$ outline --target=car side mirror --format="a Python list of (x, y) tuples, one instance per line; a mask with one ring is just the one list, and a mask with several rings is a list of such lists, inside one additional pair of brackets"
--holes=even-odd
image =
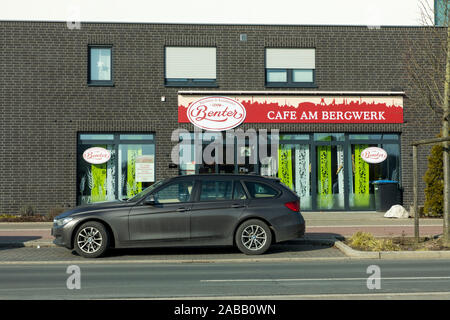
[(149, 205), (155, 205), (156, 203), (156, 201), (154, 195), (152, 195), (148, 196), (144, 201), (144, 204)]

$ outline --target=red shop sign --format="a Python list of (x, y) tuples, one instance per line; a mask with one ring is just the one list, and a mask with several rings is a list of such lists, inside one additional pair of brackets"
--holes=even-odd
[[(204, 98), (190, 95), (178, 95), (178, 123), (185, 123), (190, 122), (205, 129), (218, 131), (230, 129), (242, 123), (363, 123), (403, 123), (403, 98), (399, 96), (349, 96), (345, 97), (339, 96), (261, 96), (208, 97)], [(217, 124), (221, 121), (228, 123), (221, 111), (229, 113), (233, 117), (235, 111), (243, 113), (243, 117), (229, 121), (230, 125), (199, 125), (206, 120), (206, 112), (210, 112)], [(190, 113), (193, 109), (199, 111), (199, 105), (205, 105), (205, 112), (201, 115), (197, 114), (193, 117)], [(221, 107), (213, 108), (213, 98), (221, 103)], [(233, 107), (226, 109), (226, 100), (233, 101)], [(212, 104), (202, 104), (203, 101), (208, 101)], [(240, 109), (239, 105), (243, 106), (245, 112)]]

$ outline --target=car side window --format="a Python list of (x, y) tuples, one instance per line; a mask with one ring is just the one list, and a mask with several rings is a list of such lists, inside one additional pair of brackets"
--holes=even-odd
[(233, 199), (236, 200), (242, 200), (247, 199), (247, 197), (244, 190), (242, 184), (241, 185), (240, 181), (235, 181), (235, 183), (233, 195)]
[(272, 198), (276, 197), (279, 193), (277, 190), (265, 184), (256, 182), (246, 181), (245, 184), (248, 191), (252, 199), (253, 198)]
[(164, 187), (155, 193), (153, 195), (155, 199), (155, 203), (161, 204), (168, 203), (175, 203), (188, 202), (192, 194), (194, 181), (181, 181), (179, 182), (172, 183)]
[(204, 180), (201, 184), (200, 201), (215, 201), (228, 200), (232, 200), (232, 180), (226, 181), (208, 181)]

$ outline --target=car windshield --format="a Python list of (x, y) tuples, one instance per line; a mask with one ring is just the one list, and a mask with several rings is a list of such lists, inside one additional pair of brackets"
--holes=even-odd
[(126, 201), (129, 202), (135, 202), (140, 200), (144, 198), (151, 192), (156, 188), (163, 184), (167, 179), (163, 179), (165, 180), (160, 180), (155, 183), (142, 191)]

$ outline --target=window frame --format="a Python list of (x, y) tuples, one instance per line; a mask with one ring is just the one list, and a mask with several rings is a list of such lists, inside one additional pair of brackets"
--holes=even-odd
[[(267, 68), (267, 49), (278, 49), (278, 47), (265, 47), (264, 60), (264, 71), (265, 87), (272, 88), (282, 87), (299, 88), (317, 88), (318, 86), (316, 83), (316, 68), (311, 69), (301, 68)], [(311, 82), (293, 82), (293, 70), (311, 70), (313, 78)], [(268, 82), (268, 70), (279, 71), (285, 71), (287, 80), (284, 82)], [(316, 48), (301, 48), (295, 47), (297, 48), (289, 48), (292, 49), (314, 49), (314, 61), (316, 61)]]
[[(78, 131), (77, 134), (76, 175), (77, 183), (76, 194), (75, 196), (77, 205), (82, 205), (78, 198), (80, 191), (80, 187), (78, 181), (79, 168), (80, 164), (78, 161), (78, 148), (83, 145), (104, 144), (110, 144), (114, 146), (115, 153), (118, 154), (120, 145), (131, 145), (135, 144), (150, 145), (154, 145), (155, 155), (154, 161), (155, 165), (155, 173), (154, 177), (155, 179), (154, 183), (158, 182), (158, 172), (156, 169), (157, 163), (157, 159), (156, 157), (158, 149), (156, 132), (152, 131), (145, 132), (125, 131)], [(120, 135), (145, 135), (152, 135), (152, 139), (138, 139), (134, 140), (128, 139), (121, 139)], [(115, 199), (119, 201), (119, 185), (118, 176), (116, 173), (115, 182)], [(114, 160), (114, 165), (117, 169), (120, 164), (118, 161), (118, 156)], [(87, 138), (82, 139), (82, 135), (96, 137), (91, 139)], [(105, 135), (112, 135), (113, 139), (105, 139)]]
[[(88, 45), (88, 49), (87, 78), (87, 82), (88, 86), (114, 86), (114, 52), (113, 45), (100, 45), (95, 44), (91, 45)], [(111, 64), (110, 71), (110, 80), (92, 80), (91, 77), (91, 62), (92, 64), (91, 55), (91, 49), (110, 49), (110, 66)]]
[[(272, 200), (278, 198), (279, 198), (282, 193), (279, 189), (269, 184), (264, 182), (247, 179), (243, 179), (242, 182), (243, 186), (248, 197), (248, 199), (253, 200)], [(277, 192), (275, 196), (271, 197), (253, 197), (250, 191), (248, 190), (247, 183), (257, 183), (268, 187), (276, 191)]]
[[(234, 180), (233, 183), (232, 197), (233, 201), (246, 201), (250, 199), (251, 199), (250, 194), (249, 196), (248, 191), (245, 186), (242, 180)], [(245, 199), (235, 199), (235, 194), (236, 186), (239, 185), (240, 185), (245, 196)]]
[[(205, 179), (199, 180), (198, 193), (198, 194), (195, 201), (199, 203), (215, 202), (232, 201), (233, 201), (234, 186), (235, 182), (234, 180), (230, 179), (226, 179), (218, 178), (220, 179), (206, 180)], [(230, 182), (231, 184), (231, 198), (229, 199), (222, 199), (218, 200), (218, 199), (213, 200), (207, 199), (209, 200), (201, 200), (202, 190), (203, 184), (206, 182), (216, 182), (214, 183), (221, 182)]]
[[(290, 69), (270, 68), (265, 68), (265, 86), (268, 87), (297, 87), (316, 88), (318, 87), (316, 83), (316, 73), (315, 69)], [(294, 82), (293, 79), (293, 71), (295, 71), (296, 70), (312, 70), (313, 80), (312, 82)], [(287, 74), (287, 78), (286, 82), (269, 82), (268, 79), (268, 71), (270, 70), (285, 71)]]
[(141, 203), (142, 205), (145, 201), (145, 199), (156, 194), (161, 191), (176, 184), (187, 183), (191, 182), (192, 184), (192, 189), (188, 201), (180, 202), (164, 202), (160, 203), (155, 201), (155, 205), (160, 206), (175, 204), (180, 204), (191, 203), (195, 201), (195, 196), (196, 186), (197, 182), (193, 179), (179, 179), (177, 180), (169, 181), (166, 183), (160, 186), (147, 195)]

